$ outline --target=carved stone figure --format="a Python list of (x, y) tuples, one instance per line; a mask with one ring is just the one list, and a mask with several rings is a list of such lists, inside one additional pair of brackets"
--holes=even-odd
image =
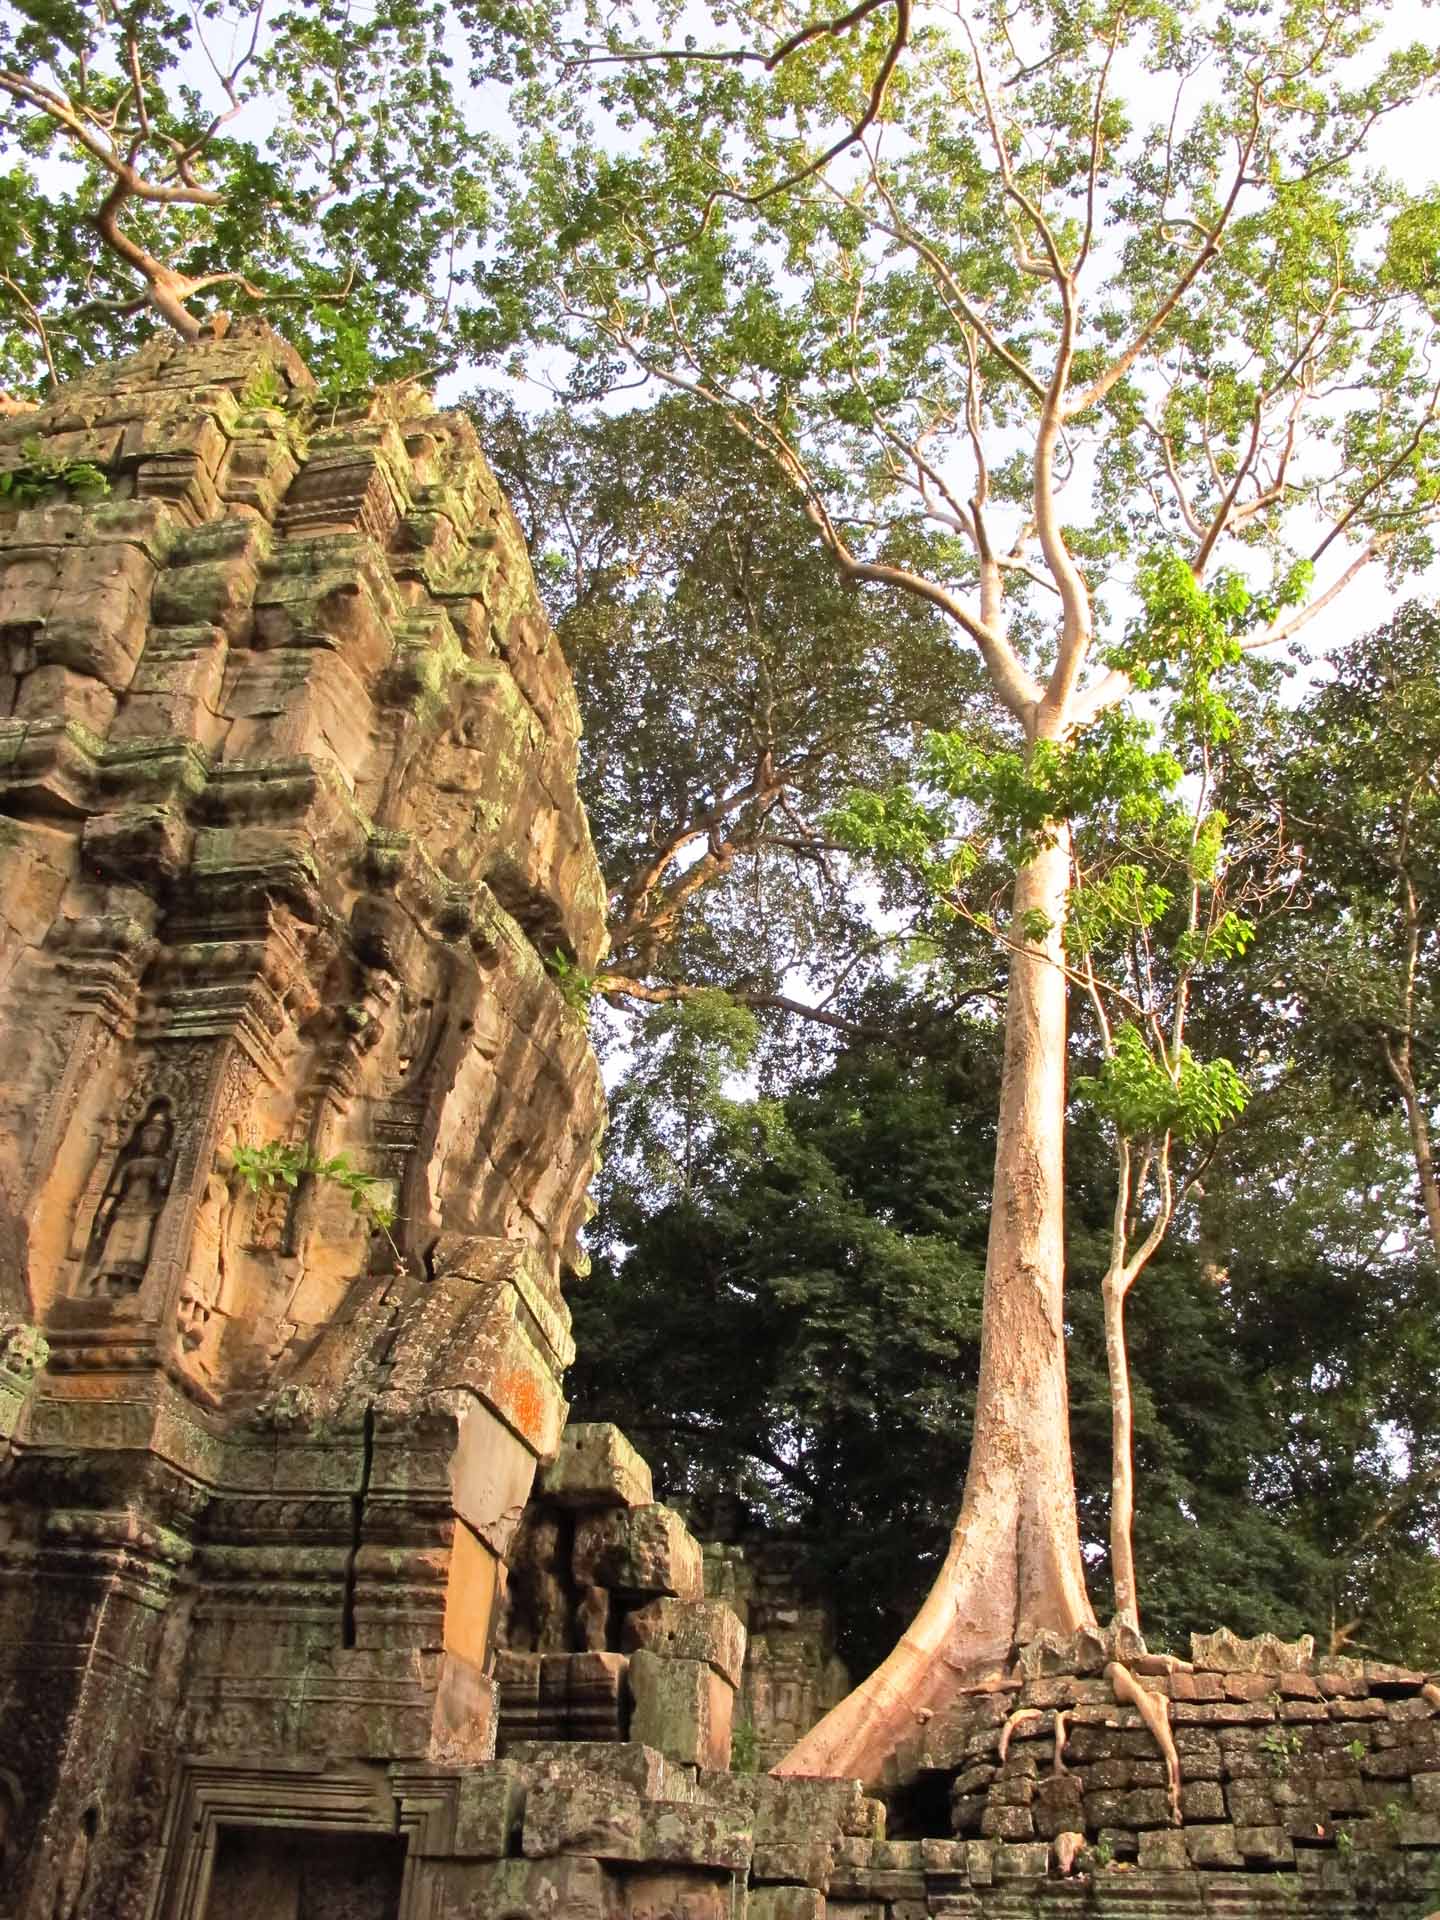
[(605, 1588), (592, 1584), (584, 1589), (576, 1606), (576, 1634), (579, 1650), (601, 1653), (607, 1649), (611, 1596)]
[(518, 1533), (511, 1555), (503, 1642), (508, 1649), (543, 1652), (568, 1651), (569, 1608), (560, 1573), (560, 1532), (558, 1520), (541, 1510), (528, 1516)]
[(3, 1872), (10, 1854), (24, 1799), (23, 1793), (15, 1776), (6, 1769), (0, 1769), (0, 1872)]
[(54, 1920), (75, 1920), (81, 1914), (90, 1876), (90, 1860), (92, 1844), (98, 1825), (98, 1811), (92, 1807), (86, 1809), (72, 1839), (56, 1891)]
[(174, 1166), (174, 1125), (168, 1102), (153, 1102), (118, 1156), (98, 1208), (87, 1251), (82, 1292), (97, 1298), (122, 1298), (138, 1292), (147, 1268), (158, 1218), (168, 1195)]
[(224, 1304), (236, 1198), (228, 1150), (222, 1150), (208, 1177), (196, 1214), (186, 1279), (181, 1291), (180, 1328), (184, 1344), (190, 1349), (199, 1345), (212, 1313)]

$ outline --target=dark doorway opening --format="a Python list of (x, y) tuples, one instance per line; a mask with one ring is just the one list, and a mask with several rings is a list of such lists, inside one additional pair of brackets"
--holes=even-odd
[(370, 1833), (337, 1833), (293, 1828), (221, 1826), (205, 1920), (398, 1920), (406, 1844), (403, 1837)]

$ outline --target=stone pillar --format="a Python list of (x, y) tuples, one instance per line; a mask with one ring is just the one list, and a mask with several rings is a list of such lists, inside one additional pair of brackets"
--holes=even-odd
[[(569, 674), (541, 614), (520, 533), (465, 421), (402, 385), (359, 407), (322, 401), (292, 350), (263, 326), (190, 345), (162, 341), (61, 391), (45, 409), (0, 420), (0, 461), (23, 482), (0, 511), (0, 1477), (0, 1914), (37, 1920), (203, 1915), (217, 1863), (238, 1911), (289, 1856), (242, 1861), (226, 1837), (264, 1815), (415, 1840), (426, 1820), (426, 1771), (481, 1761), (494, 1749), (492, 1638), (510, 1533), (564, 1423), (560, 1378), (572, 1352), (560, 1278), (574, 1262), (603, 1106), (595, 1059), (558, 973), (593, 968), (603, 948), (603, 890), (575, 787), (577, 715)], [(360, 1205), (334, 1176), (252, 1191), (236, 1153), (272, 1142), (372, 1178)], [(71, 491), (80, 462), (103, 469), (109, 492)]]

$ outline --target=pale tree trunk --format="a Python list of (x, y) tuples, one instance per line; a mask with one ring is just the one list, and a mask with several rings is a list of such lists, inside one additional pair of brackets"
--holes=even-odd
[(1413, 1039), (1420, 944), (1421, 919), (1415, 886), (1402, 855), (1400, 870), (1404, 904), (1406, 939), (1403, 979), (1403, 1029), (1397, 1038), (1382, 1033), (1381, 1042), (1390, 1076), (1402, 1096), (1434, 1258), (1440, 1263), (1440, 1183), (1437, 1179), (1428, 1113), (1414, 1075)]
[(961, 1510), (945, 1562), (917, 1616), (885, 1662), (820, 1722), (774, 1770), (782, 1774), (877, 1778), (888, 1755), (966, 1685), (1008, 1661), (1014, 1647), (1046, 1628), (1065, 1633), (1093, 1622), (1081, 1564), (1070, 1446), (1063, 1318), (1063, 1151), (1067, 1041), (1066, 985), (1059, 946), (1069, 868), (1067, 840), (1061, 832), (1015, 878), (1013, 928), (1038, 909), (1053, 929), (1042, 943), (1012, 949), (974, 1439)]
[(1102, 1283), (1103, 1318), (1112, 1413), (1112, 1476), (1110, 1529), (1111, 1573), (1116, 1621), (1139, 1632), (1138, 1595), (1133, 1552), (1134, 1487), (1133, 1456), (1133, 1407), (1124, 1320), (1128, 1284), (1125, 1273), (1111, 1270)]
[[(1133, 1180), (1132, 1144), (1122, 1136), (1118, 1143), (1117, 1189), (1112, 1221), (1111, 1255), (1101, 1286), (1103, 1321), (1112, 1415), (1112, 1466), (1110, 1532), (1111, 1572), (1115, 1621), (1139, 1633), (1138, 1587), (1133, 1552), (1134, 1497), (1133, 1404), (1124, 1311), (1131, 1289), (1167, 1234), (1176, 1207), (1170, 1162), (1171, 1140), (1167, 1133), (1154, 1154), (1145, 1151)], [(1159, 1196), (1154, 1218), (1137, 1250), (1126, 1258), (1132, 1195), (1142, 1197), (1152, 1170)], [(1183, 995), (1172, 1040), (1177, 1059), (1183, 1037), (1184, 1003)]]
[(1398, 1051), (1387, 1038), (1384, 1045), (1387, 1064), (1401, 1096), (1406, 1115), (1418, 1180), (1434, 1257), (1440, 1264), (1440, 1179), (1437, 1175), (1428, 1115), (1413, 1074), (1408, 1034)]

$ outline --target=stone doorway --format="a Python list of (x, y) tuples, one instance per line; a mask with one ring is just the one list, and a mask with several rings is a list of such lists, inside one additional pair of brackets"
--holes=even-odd
[(220, 1829), (205, 1920), (399, 1920), (406, 1844), (405, 1837), (370, 1833), (337, 1833), (291, 1828), (226, 1826)]

